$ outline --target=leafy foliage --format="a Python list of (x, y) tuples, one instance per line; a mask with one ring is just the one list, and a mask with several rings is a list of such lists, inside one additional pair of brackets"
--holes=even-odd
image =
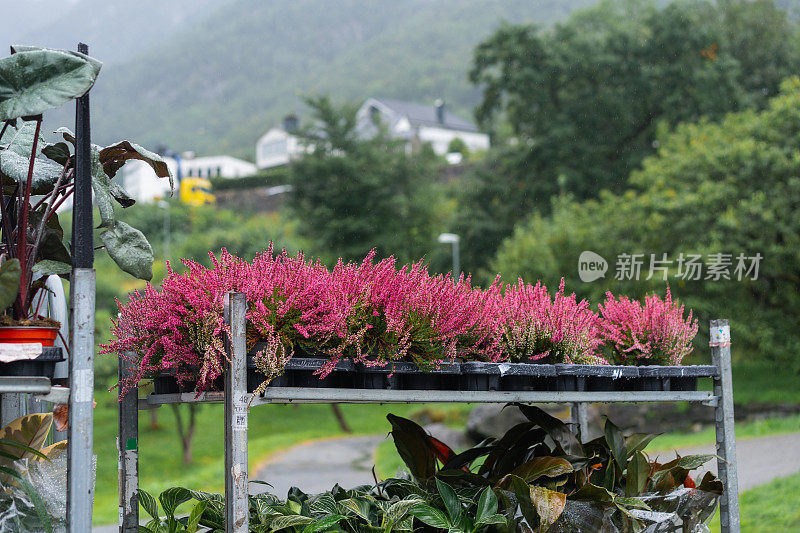
[[(3, 123), (0, 140), (8, 133), (10, 141), (0, 147), (0, 178), (4, 195), (2, 205), (2, 237), (0, 257), (4, 274), (19, 270), (17, 283), (3, 283), (2, 301), (8, 301), (12, 293), (14, 320), (37, 318), (38, 310), (29, 308), (33, 295), (40, 288), (33, 281), (33, 271), (43, 275), (65, 273), (71, 257), (63, 242), (63, 232), (56, 211), (74, 192), (75, 158), (75, 136), (64, 127), (57, 131), (66, 141), (48, 145), (41, 137), (42, 113), (86, 93), (92, 86), (100, 70), (99, 61), (80, 53), (31, 47), (12, 47), (12, 56), (0, 59), (0, 119)], [(128, 159), (138, 159), (148, 162), (159, 176), (172, 178), (162, 158), (126, 141), (104, 148), (92, 145), (91, 153), (92, 186), (101, 217), (102, 239), (106, 249), (122, 270), (144, 279), (152, 278), (152, 250), (141, 232), (114, 217), (113, 201), (126, 208), (135, 203), (120, 186), (110, 180)], [(35, 195), (41, 195), (42, 199), (31, 199)]]
[[(676, 512), (691, 527), (707, 520), (723, 487), (710, 473), (701, 481), (689, 504), (676, 510), (675, 502), (685, 497), (673, 492), (688, 479), (688, 473), (714, 456), (681, 457), (662, 465), (648, 460), (642, 450), (654, 436), (635, 434), (625, 438), (617, 427), (608, 421), (605, 436), (583, 445), (566, 425), (535, 407), (518, 405), (529, 420), (497, 440), (490, 439), (459, 455), (409, 420), (389, 414), (395, 444), (414, 478), (390, 478), (369, 486), (359, 486), (347, 491), (338, 485), (318, 495), (308, 495), (293, 486), (284, 500), (268, 493), (250, 495), (250, 531), (298, 533), (329, 532), (350, 533), (390, 532), (507, 533), (522, 531), (595, 531), (610, 524), (626, 526), (625, 531), (641, 530), (641, 523), (630, 511), (638, 509)], [(146, 531), (185, 532), (198, 525), (216, 532), (224, 529), (224, 496), (174, 487), (163, 492), (158, 499), (140, 490), (140, 504), (153, 518)], [(572, 505), (589, 506), (598, 522), (571, 528), (565, 512)], [(174, 518), (177, 507), (191, 500), (190, 517)], [(166, 516), (159, 517), (158, 500)]]
[(435, 159), (425, 154), (407, 155), (404, 141), (391, 140), (383, 128), (373, 139), (359, 141), (356, 129), (356, 105), (337, 106), (327, 97), (312, 97), (305, 100), (312, 109), (314, 122), (302, 135), (310, 153), (291, 163), (290, 182), (293, 188), (289, 202), (300, 223), (300, 230), (313, 241), (316, 249), (328, 251), (334, 258), (341, 256), (347, 261), (362, 257), (371, 249), (375, 249), (379, 257), (386, 257), (392, 251), (405, 261), (423, 255), (435, 240), (435, 197), (431, 185), (434, 180)]
[[(576, 267), (581, 251), (592, 250), (608, 260), (612, 272), (615, 258), (624, 253), (666, 254), (670, 260), (668, 278), (673, 294), (693, 309), (701, 325), (725, 311), (732, 321), (732, 328), (743, 351), (761, 354), (798, 371), (797, 339), (785, 332), (792, 331), (800, 308), (796, 275), (800, 264), (797, 221), (794, 204), (800, 193), (795, 142), (800, 138), (800, 117), (794, 108), (800, 103), (800, 80), (792, 77), (784, 82), (781, 95), (772, 99), (765, 111), (733, 113), (721, 121), (682, 125), (659, 136), (659, 154), (645, 161), (642, 170), (631, 175), (631, 189), (618, 195), (602, 194), (599, 199), (579, 203), (567, 198), (558, 198), (551, 216), (534, 215), (502, 246), (492, 266), (506, 275), (553, 282), (564, 274), (580, 296), (600, 303), (606, 290), (638, 296), (665, 285), (662, 276), (634, 281), (610, 275), (593, 283), (580, 283)], [(704, 270), (696, 280), (680, 271), (679, 259), (697, 255), (703, 263), (713, 254), (726, 254), (730, 261), (728, 276), (715, 279)], [(736, 271), (739, 255), (749, 257), (762, 256), (758, 274)]]
[(576, 14), (551, 29), (527, 25), (504, 25), (477, 47), (470, 77), (483, 91), (483, 99), (476, 112), (483, 125), (496, 128), (495, 146), (506, 136), (510, 141), (489, 153), (486, 165), (472, 172), (469, 186), (461, 191), (458, 231), (463, 238), (465, 268), (475, 273), (486, 267), (488, 257), (513, 230), (515, 225), (534, 210), (547, 215), (553, 195), (569, 193), (579, 199), (596, 198), (602, 190), (623, 191), (630, 173), (640, 167), (643, 160), (657, 151), (659, 132), (682, 122), (721, 118), (728, 112), (761, 107), (777, 92), (781, 79), (795, 72), (800, 60), (795, 47), (797, 28), (772, 1), (673, 2), (657, 7), (656, 2), (608, 1)]

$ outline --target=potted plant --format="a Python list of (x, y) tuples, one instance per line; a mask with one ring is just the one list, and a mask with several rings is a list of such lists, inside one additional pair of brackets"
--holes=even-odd
[[(74, 191), (75, 167), (75, 136), (66, 128), (60, 128), (55, 132), (59, 140), (50, 144), (41, 136), (43, 113), (84, 95), (91, 89), (101, 69), (100, 62), (84, 54), (69, 51), (30, 47), (13, 46), (10, 56), (0, 59), (0, 179), (2, 186), (0, 245), (0, 343), (39, 343), (43, 346), (52, 346), (57, 334), (59, 324), (43, 316), (35, 302), (36, 293), (43, 290), (48, 275), (68, 276), (71, 271), (71, 254), (63, 240), (63, 231), (57, 212)], [(125, 140), (106, 147), (91, 145), (91, 178), (94, 197), (101, 219), (99, 236), (104, 248), (121, 269), (140, 279), (152, 279), (153, 251), (142, 233), (115, 217), (113, 202), (126, 208), (135, 202), (112, 178), (128, 159), (138, 159), (147, 162), (160, 177), (172, 178), (166, 163), (157, 155)], [(0, 374), (9, 370), (0, 363)]]

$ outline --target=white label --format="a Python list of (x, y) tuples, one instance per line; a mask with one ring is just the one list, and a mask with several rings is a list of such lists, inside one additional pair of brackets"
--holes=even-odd
[(7, 363), (22, 360), (27, 360), (34, 359), (42, 353), (42, 343), (0, 343), (0, 362)]
[(506, 372), (508, 372), (511, 368), (510, 364), (503, 363), (497, 366), (500, 372), (501, 376), (504, 376)]
[(730, 328), (727, 324), (726, 326), (722, 326), (716, 327), (711, 330), (711, 343), (724, 343), (730, 341)]

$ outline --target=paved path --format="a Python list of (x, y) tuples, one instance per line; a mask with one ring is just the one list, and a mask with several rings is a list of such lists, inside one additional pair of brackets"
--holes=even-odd
[[(284, 497), (291, 486), (296, 486), (308, 493), (317, 493), (330, 489), (336, 481), (345, 488), (372, 483), (373, 454), (376, 446), (385, 439), (383, 435), (324, 440), (298, 445), (273, 457), (253, 474), (250, 478), (267, 481), (274, 485), (274, 489), (258, 484), (251, 484), (251, 491), (267, 490)], [(737, 441), (737, 449), (740, 492), (762, 485), (774, 479), (800, 471), (800, 433), (793, 433)], [(679, 449), (681, 456), (693, 454), (712, 454), (716, 452), (712, 445), (703, 447)], [(117, 526), (93, 527), (93, 533), (116, 533)], [(664, 452), (659, 455), (662, 460), (670, 460), (675, 455), (671, 452)], [(716, 461), (711, 461), (706, 465), (716, 474)]]
[(250, 492), (261, 492), (266, 490), (280, 496), (285, 496), (291, 487), (295, 486), (307, 493), (313, 494), (329, 490), (337, 481), (343, 488), (350, 488), (363, 484), (374, 484), (371, 469), (374, 463), (374, 449), (386, 438), (383, 434), (377, 436), (361, 436), (318, 441), (296, 446), (273, 457), (251, 475), (251, 480), (261, 480), (269, 482), (274, 488), (256, 484), (250, 484)]
[[(764, 484), (776, 478), (787, 476), (800, 471), (800, 433), (768, 436), (737, 441), (738, 477), (740, 493), (747, 490)], [(694, 454), (712, 454), (716, 453), (714, 445), (682, 449), (678, 450), (682, 456)], [(697, 478), (701, 479), (706, 469), (716, 473), (717, 469), (716, 460), (706, 463), (705, 468), (699, 469)], [(660, 458), (668, 460), (674, 458), (674, 453), (661, 453)]]

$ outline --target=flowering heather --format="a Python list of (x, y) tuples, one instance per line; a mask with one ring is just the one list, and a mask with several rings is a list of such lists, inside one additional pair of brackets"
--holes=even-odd
[(533, 362), (589, 364), (609, 364), (596, 352), (601, 343), (598, 316), (593, 312), (585, 300), (578, 302), (574, 293), (568, 296), (564, 294), (565, 285), (562, 277), (558, 292), (551, 298), (545, 286), (538, 281), (536, 286), (524, 283), (521, 279), (514, 285), (508, 284), (503, 292), (502, 309), (504, 318), (502, 341), (503, 350), (513, 362)]
[(618, 364), (635, 364), (678, 365), (692, 350), (692, 341), (698, 330), (697, 320), (692, 318), (692, 312), (684, 319), (684, 306), (673, 301), (669, 287), (663, 300), (655, 295), (646, 296), (644, 306), (638, 301), (633, 301), (626, 297), (616, 298), (608, 291), (605, 303), (598, 306), (602, 317), (601, 324), (603, 335)]
[(185, 260), (186, 272), (179, 274), (170, 268), (159, 289), (149, 285), (141, 292), (134, 292), (125, 304), (118, 302), (119, 316), (112, 322), (115, 339), (102, 347), (101, 353), (116, 353), (138, 365), (133, 375), (121, 384), (123, 394), (141, 379), (165, 370), (175, 375), (180, 382), (197, 382), (197, 390), (208, 390), (223, 371), (226, 356), (222, 340), (229, 331), (223, 320), (224, 295), (233, 290), (244, 294), (247, 302), (246, 329), (248, 350), (254, 352), (256, 365), (268, 381), (281, 374), (288, 360), (297, 352), (325, 357), (330, 361), (317, 372), (324, 378), (342, 358), (372, 366), (383, 366), (400, 359), (415, 361), (420, 367), (430, 368), (457, 357), (467, 360), (597, 364), (608, 364), (597, 352), (605, 341), (620, 362), (678, 363), (691, 349), (691, 341), (698, 328), (691, 318), (683, 320), (683, 308), (673, 304), (669, 293), (664, 301), (652, 295), (643, 304), (610, 295), (601, 309), (602, 319), (591, 311), (587, 302), (565, 294), (563, 278), (557, 293), (552, 298), (541, 283), (504, 285), (497, 279), (487, 289), (473, 287), (468, 276), (454, 280), (448, 275), (431, 275), (421, 262), (397, 268), (394, 257), (376, 262), (373, 251), (360, 263), (339, 262), (332, 270), (302, 254), (275, 253), (272, 246), (249, 263), (222, 250), (218, 258), (211, 254), (211, 268)]

